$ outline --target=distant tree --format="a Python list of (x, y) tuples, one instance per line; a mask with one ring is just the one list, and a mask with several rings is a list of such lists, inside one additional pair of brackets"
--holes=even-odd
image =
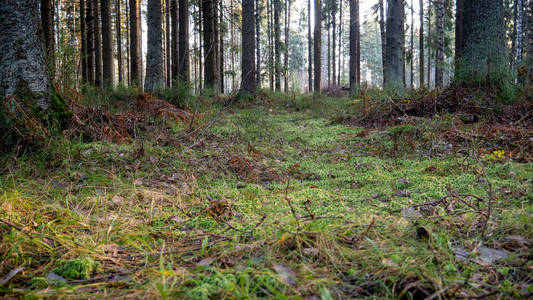
[(437, 17), (436, 15), (437, 39), (436, 57), (435, 68), (435, 87), (443, 87), (444, 62), (444, 25), (445, 9), (445, 5), (444, 0), (436, 0)]
[[(424, 39), (424, 0), (419, 0), (419, 4), (420, 8), (419, 7), (420, 17), (419, 42), (419, 84), (421, 88), (425, 86), (424, 79), (425, 79), (424, 72)], [(463, 1), (461, 0), (456, 0), (459, 1)]]
[(274, 6), (274, 38), (275, 60), (274, 64), (275, 76), (275, 87), (276, 91), (280, 91), (281, 87), (281, 52), (282, 44), (281, 46), (280, 23), (280, 17), (281, 5), (280, 0), (273, 0)]
[(79, 6), (80, 26), (81, 47), (81, 51), (80, 56), (81, 56), (82, 78), (82, 82), (87, 84), (88, 80), (88, 76), (87, 57), (88, 56), (87, 49), (87, 36), (86, 15), (85, 17), (86, 9), (85, 0), (80, 0)]
[(321, 25), (322, 21), (321, 4), (321, 0), (314, 0), (315, 10), (315, 16), (314, 39), (314, 89), (315, 93), (321, 93), (321, 34), (322, 34), (321, 30), (322, 26)]
[(312, 31), (311, 26), (311, 0), (308, 0), (308, 11), (307, 9), (308, 17), (308, 37), (307, 35), (308, 43), (308, 91), (311, 92), (313, 91), (313, 47)]
[(189, 20), (189, 0), (179, 0), (179, 47), (178, 54), (179, 58), (178, 75), (180, 80), (184, 83), (188, 85), (189, 83), (189, 26), (188, 28)]
[(403, 0), (390, 0), (388, 4), (386, 26), (386, 52), (384, 80), (386, 86), (393, 88), (399, 88), (403, 86), (403, 67), (404, 63), (403, 54), (403, 40), (402, 38), (404, 30), (404, 26), (403, 22), (404, 18), (404, 5)]
[(286, 0), (285, 3), (285, 26), (284, 31), (285, 29), (284, 35), (285, 33), (284, 42), (284, 66), (283, 70), (284, 78), (284, 88), (285, 92), (288, 92), (289, 88), (289, 77), (288, 73), (289, 65), (289, 32), (290, 28), (291, 8), (291, 0)]
[(523, 5), (523, 0), (516, 0), (515, 3), (516, 7), (515, 26), (515, 50), (513, 54), (512, 66), (516, 69), (520, 66), (522, 62), (523, 38), (523, 18), (524, 14)]
[(455, 30), (455, 61), (456, 69), (459, 61), (462, 56), (462, 54), (464, 47), (464, 28), (463, 30), (464, 22), (464, 0), (456, 0), (456, 7)]
[(87, 46), (87, 66), (88, 72), (87, 72), (89, 84), (94, 85), (95, 83), (95, 52), (94, 33), (95, 23), (94, 18), (94, 14), (93, 16), (94, 10), (95, 0), (86, 0), (86, 14), (85, 12), (87, 31), (86, 30)]
[(383, 79), (385, 80), (386, 67), (385, 58), (386, 60), (387, 41), (385, 21), (385, 5), (384, 0), (379, 0), (379, 23), (381, 40), (382, 58), (382, 67)]
[(241, 90), (245, 93), (251, 94), (255, 93), (256, 86), (255, 67), (255, 28), (254, 5), (254, 0), (243, 0), (242, 5), (242, 64), (241, 62), (242, 71), (241, 75), (242, 77)]
[(146, 72), (144, 89), (149, 92), (154, 92), (162, 88), (164, 84), (163, 65), (162, 30), (161, 0), (148, 0), (147, 24), (148, 28), (147, 52), (146, 65)]
[(102, 41), (103, 75), (103, 80), (104, 86), (112, 86), (114, 79), (114, 64), (113, 45), (113, 41), (111, 23), (111, 5), (110, 0), (101, 0), (101, 7), (102, 29)]
[(527, 52), (528, 64), (527, 62), (529, 73), (533, 75), (533, 0), (529, 0), (528, 20), (528, 26), (527, 31), (528, 29), (527, 35), (528, 39)]
[(217, 73), (216, 62), (217, 51), (216, 47), (215, 34), (215, 15), (214, 0), (202, 0), (203, 33), (204, 51), (204, 66), (205, 88), (210, 89), (216, 89), (218, 88), (216, 80)]
[(179, 29), (178, 6), (178, 0), (169, 0), (171, 3), (170, 12), (170, 16), (172, 25), (171, 34), (171, 48), (170, 53), (171, 59), (172, 79), (175, 83), (177, 81), (179, 72)]
[(331, 0), (331, 12), (332, 38), (332, 53), (331, 51), (332, 57), (331, 59), (332, 63), (332, 85), (335, 86), (336, 84), (336, 54), (335, 56), (336, 50), (336, 19), (337, 5), (336, 0)]
[(100, 0), (94, 0), (93, 12), (94, 20), (94, 37), (95, 59), (95, 86), (101, 87), (102, 83), (102, 72), (103, 74), (102, 65), (103, 67), (102, 60), (102, 37), (100, 23), (100, 3), (99, 5)]
[(130, 54), (131, 76), (132, 84), (135, 86), (142, 86), (142, 78), (141, 45), (141, 29), (139, 15), (140, 17), (140, 9), (138, 0), (129, 0), (129, 13), (130, 21), (129, 19), (130, 43)]
[(118, 81), (119, 83), (123, 83), (123, 75), (124, 69), (123, 65), (122, 44), (122, 34), (121, 29), (122, 31), (121, 10), (120, 8), (121, 0), (116, 0), (115, 11), (115, 19), (116, 39), (117, 51), (118, 73)]
[(256, 41), (256, 56), (255, 54), (256, 60), (256, 65), (255, 69), (256, 73), (256, 87), (260, 88), (261, 86), (261, 79), (262, 81), (261, 72), (261, 49), (260, 45), (261, 37), (260, 25), (261, 25), (262, 2), (261, 0), (255, 0), (255, 27), (256, 31), (255, 35)]
[(358, 52), (360, 47), (359, 32), (359, 0), (350, 0), (350, 42), (349, 40), (350, 49), (349, 75), (350, 93), (354, 95), (359, 85), (359, 57)]
[(38, 34), (40, 24), (38, 2), (33, 0), (14, 0), (12, 1), (3, 1), (0, 7), (0, 70), (0, 98), (4, 98), (10, 95), (32, 101), (41, 109), (46, 110), (49, 108), (50, 84), (50, 79), (45, 66), (43, 46)]

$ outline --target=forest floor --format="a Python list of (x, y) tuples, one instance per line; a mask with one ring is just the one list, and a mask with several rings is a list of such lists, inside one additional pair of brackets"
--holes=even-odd
[[(233, 299), (264, 298), (284, 299), (415, 298), (529, 298), (533, 292), (533, 164), (531, 158), (531, 127), (518, 127), (522, 137), (507, 143), (483, 139), (486, 127), (495, 125), (483, 119), (471, 121), (459, 113), (428, 116), (389, 116), (384, 125), (369, 121), (369, 114), (357, 119), (351, 112), (372, 107), (372, 99), (323, 98), (314, 100), (311, 96), (262, 94), (255, 103), (207, 106), (191, 120), (178, 123), (164, 114), (137, 128), (135, 141), (118, 143), (72, 137), (49, 139), (46, 150), (2, 157), (0, 171), (0, 298), (138, 298)], [(387, 100), (380, 103), (400, 112), (405, 108)]]

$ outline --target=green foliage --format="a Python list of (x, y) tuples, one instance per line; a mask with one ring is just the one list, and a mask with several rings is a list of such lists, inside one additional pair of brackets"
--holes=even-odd
[(160, 90), (157, 94), (158, 96), (179, 108), (185, 108), (192, 107), (194, 98), (191, 94), (191, 89), (190, 85), (188, 85), (182, 82), (175, 82), (173, 86), (169, 88), (165, 88)]
[(85, 258), (68, 260), (61, 260), (56, 263), (56, 268), (53, 269), (53, 272), (63, 277), (68, 280), (83, 280), (90, 279), (91, 275), (95, 270), (98, 265), (99, 264), (89, 257)]

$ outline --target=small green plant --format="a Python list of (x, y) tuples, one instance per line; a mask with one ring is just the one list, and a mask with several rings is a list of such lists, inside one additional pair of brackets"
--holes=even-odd
[(63, 277), (68, 280), (85, 280), (90, 278), (92, 273), (93, 273), (98, 265), (92, 258), (88, 257), (86, 258), (67, 260), (61, 260), (57, 262), (57, 267), (53, 269), (53, 272)]

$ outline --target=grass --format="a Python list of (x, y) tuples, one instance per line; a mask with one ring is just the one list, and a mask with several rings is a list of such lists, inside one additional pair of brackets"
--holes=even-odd
[[(338, 123), (338, 116), (350, 115), (356, 100), (291, 95), (263, 94), (256, 103), (237, 104), (227, 109), (215, 110), (203, 119), (204, 128), (191, 134), (181, 125), (172, 124), (161, 139), (146, 137), (131, 144), (83, 143), (75, 140), (59, 139), (50, 142), (47, 151), (2, 157), (3, 171), (0, 177), (0, 228), (0, 274), (4, 275), (19, 266), (26, 269), (0, 287), (0, 294), (6, 297), (61, 298), (113, 297), (211, 299), (247, 299), (251, 298), (300, 299), (313, 296), (324, 299), (367, 298), (421, 298), (440, 292), (441, 297), (469, 297), (489, 293), (506, 297), (523, 297), (532, 291), (533, 262), (530, 249), (522, 244), (532, 241), (532, 183), (533, 164), (500, 157), (481, 156), (488, 151), (506, 149), (482, 149), (474, 143), (460, 149), (449, 150), (437, 141), (437, 128), (457, 121), (454, 116), (439, 116), (409, 125), (370, 130)], [(454, 251), (460, 246), (472, 252), (479, 244), (486, 216), (462, 203), (460, 194), (473, 194), (483, 199), (479, 210), (486, 213), (488, 199), (492, 196), (493, 204), (484, 246), (510, 252), (509, 258), (488, 265), (457, 260)], [(454, 193), (445, 205), (424, 206), (412, 217), (404, 213), (406, 207), (440, 199)], [(61, 276), (67, 282), (60, 284), (48, 279), (51, 273)], [(519, 246), (509, 243), (510, 237), (518, 237)]]

